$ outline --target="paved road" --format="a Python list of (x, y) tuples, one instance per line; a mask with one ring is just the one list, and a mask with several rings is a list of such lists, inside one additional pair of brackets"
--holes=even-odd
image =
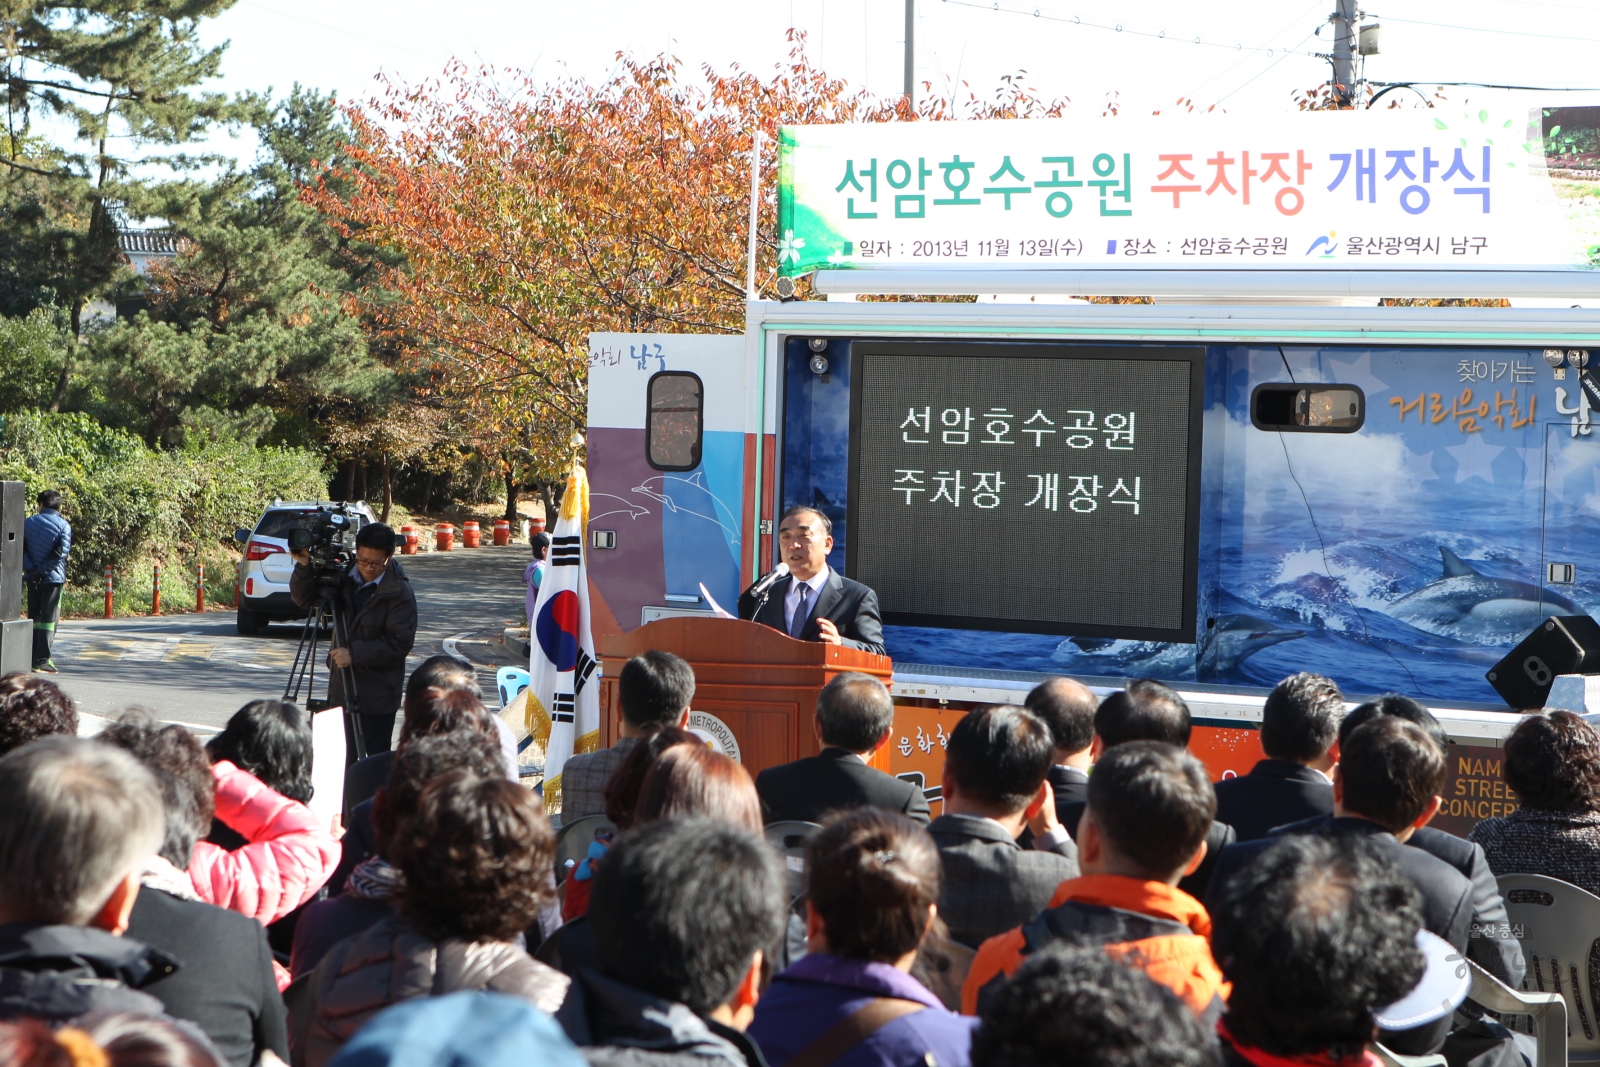
[[(105, 717), (135, 703), (151, 709), (162, 720), (183, 723), (203, 732), (217, 732), (232, 713), (249, 700), (282, 694), (301, 632), (301, 624), (274, 624), (258, 637), (237, 636), (232, 611), (109, 620), (63, 620), (58, 633), (53, 658), (62, 671), (54, 680), (89, 714)], [(424, 658), (444, 650), (446, 641), (477, 664), (487, 704), (498, 707), (493, 669), (516, 661), (491, 639), (505, 626), (523, 624), (522, 572), (530, 556), (525, 545), (403, 557), (402, 564), (417, 593), (420, 626), (408, 671)]]

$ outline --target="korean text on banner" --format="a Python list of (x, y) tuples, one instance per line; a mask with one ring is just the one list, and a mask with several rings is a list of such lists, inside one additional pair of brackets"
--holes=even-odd
[(598, 668), (592, 634), (584, 536), (589, 512), (587, 473), (577, 465), (569, 477), (551, 539), (549, 561), (533, 614), (526, 712), (529, 736), (546, 744), (543, 793), (546, 810), (552, 814), (561, 811), (561, 769), (572, 754), (597, 750), (600, 726)]
[(818, 125), (783, 127), (780, 134), (778, 258), (783, 274), (797, 275), (818, 269), (949, 267), (1112, 269), (1592, 269), (1600, 266), (1600, 211), (1584, 183), (1570, 181), (1546, 162), (1541, 110), (1432, 109), (1276, 115)]

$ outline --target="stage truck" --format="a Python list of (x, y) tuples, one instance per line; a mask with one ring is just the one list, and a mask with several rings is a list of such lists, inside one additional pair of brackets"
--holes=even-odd
[[(1549, 114), (1499, 119), (1373, 116), (1304, 116), (1264, 123), (954, 123), (786, 129), (781, 157), (780, 248), (786, 274), (809, 273), (826, 300), (750, 300), (743, 336), (593, 334), (590, 344), (588, 544), (596, 628), (626, 631), (661, 617), (725, 606), (775, 562), (774, 521), (788, 505), (814, 506), (833, 521), (832, 567), (878, 590), (898, 707), (887, 768), (920, 779), (936, 801), (943, 742), (967, 707), (1018, 702), (1044, 676), (1063, 673), (1104, 689), (1149, 676), (1178, 688), (1196, 716), (1193, 747), (1217, 777), (1248, 771), (1261, 754), (1255, 735), (1265, 694), (1282, 676), (1309, 669), (1333, 677), (1351, 701), (1392, 690), (1421, 699), (1445, 722), (1453, 742), (1441, 826), (1458, 833), (1516, 806), (1501, 777), (1501, 742), (1516, 720), (1484, 675), (1544, 618), (1589, 613), (1600, 600), (1600, 444), (1577, 372), (1600, 348), (1599, 278), (1581, 267), (1600, 258), (1600, 228), (1541, 155)], [(1383, 296), (1538, 298), (1560, 307), (1377, 306)], [(1028, 294), (943, 303), (838, 298), (852, 294)], [(1155, 303), (1048, 302), (1061, 292), (1155, 295)], [(950, 199), (978, 201), (955, 218)]]

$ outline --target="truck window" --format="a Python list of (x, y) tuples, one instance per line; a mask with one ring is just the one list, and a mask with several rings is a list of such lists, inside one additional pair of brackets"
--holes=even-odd
[(691, 471), (700, 465), (703, 433), (703, 385), (698, 375), (687, 372), (662, 371), (652, 375), (647, 386), (647, 404), (646, 449), (648, 462), (653, 469), (672, 471)]
[(1266, 383), (1256, 387), (1251, 396), (1251, 415), (1253, 424), (1259, 429), (1284, 432), (1312, 432), (1349, 433), (1358, 431), (1364, 423), (1365, 398), (1361, 388), (1351, 385), (1320, 385), (1304, 386), (1293, 383)]

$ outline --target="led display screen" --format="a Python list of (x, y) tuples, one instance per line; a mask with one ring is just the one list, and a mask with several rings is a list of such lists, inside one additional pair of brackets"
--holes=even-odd
[(848, 573), (877, 591), (887, 623), (1194, 642), (1195, 580), (1198, 536), (1200, 429), (1204, 349), (1194, 347), (858, 341), (852, 347)]

